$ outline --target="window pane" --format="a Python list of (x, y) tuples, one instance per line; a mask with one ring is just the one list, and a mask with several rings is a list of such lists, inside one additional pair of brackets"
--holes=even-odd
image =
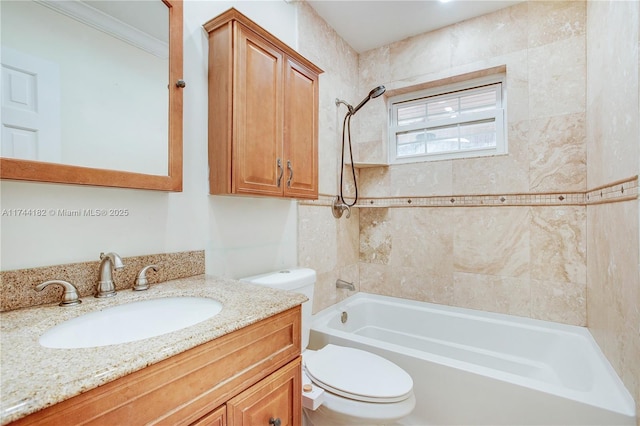
[(457, 151), (459, 148), (458, 125), (428, 129), (426, 133), (427, 145), (427, 153), (433, 153), (449, 151)]
[(459, 105), (458, 98), (452, 98), (428, 103), (427, 106), (428, 119), (433, 120), (456, 117), (459, 110)]
[(486, 110), (495, 109), (497, 100), (496, 97), (496, 92), (493, 88), (488, 91), (460, 97), (460, 108), (462, 113), (469, 113), (482, 111)]
[(406, 132), (397, 134), (397, 156), (401, 157), (414, 155), (425, 154), (425, 134), (424, 130), (418, 130), (420, 131)]
[(496, 81), (486, 85), (457, 90), (451, 87), (449, 91), (425, 97), (417, 97), (426, 93), (416, 92), (413, 100), (404, 95), (398, 97), (398, 102), (392, 101), (394, 117), (392, 121), (390, 146), (391, 152), (396, 151), (395, 157), (403, 162), (421, 161), (435, 159), (465, 158), (505, 153), (506, 149), (503, 132), (496, 126), (503, 126), (502, 93), (502, 83)]
[(398, 126), (401, 126), (415, 123), (424, 122), (426, 119), (426, 104), (414, 104), (410, 106), (403, 107), (397, 108), (397, 118)]
[(496, 130), (495, 121), (489, 121), (464, 124), (460, 126), (460, 149), (464, 150), (469, 149), (476, 149), (496, 147)]

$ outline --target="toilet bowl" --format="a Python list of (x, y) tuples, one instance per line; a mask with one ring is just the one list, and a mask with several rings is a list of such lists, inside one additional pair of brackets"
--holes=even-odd
[(311, 322), (311, 311), (316, 274), (314, 270), (305, 268), (298, 268), (258, 275), (240, 279), (242, 281), (265, 286), (303, 293), (309, 300), (302, 305), (302, 316), (303, 384), (311, 384), (311, 392), (303, 392), (305, 422), (312, 426), (347, 425), (387, 425), (409, 415), (415, 407), (415, 397), (413, 391), (413, 382), (409, 374), (392, 362), (375, 354), (358, 349), (329, 344), (318, 350), (306, 350), (309, 341)]

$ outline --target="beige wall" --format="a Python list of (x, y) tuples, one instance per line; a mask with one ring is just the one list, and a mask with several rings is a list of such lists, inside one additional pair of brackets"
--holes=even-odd
[[(589, 187), (595, 187), (638, 174), (640, 170), (639, 76), (638, 54), (640, 7), (638, 2), (588, 2), (587, 51), (587, 174)], [(637, 199), (625, 202), (587, 206), (587, 301), (588, 327), (603, 351), (636, 400), (636, 407), (640, 407), (640, 283), (638, 263), (640, 259), (638, 224), (639, 208)]]
[(337, 108), (335, 102), (336, 98), (344, 99), (351, 103), (358, 97), (357, 85), (358, 81), (358, 54), (303, 1), (298, 4), (298, 19), (299, 33), (298, 48), (301, 53), (325, 71), (320, 77), (319, 133), (319, 186), (320, 198), (318, 202), (300, 203), (298, 207), (298, 265), (315, 269), (318, 275), (314, 301), (314, 311), (318, 311), (349, 295), (346, 290), (336, 290), (335, 283), (338, 278), (357, 283), (359, 279), (358, 259), (359, 217), (357, 209), (353, 209), (350, 219), (335, 220), (331, 212), (330, 203), (338, 190), (342, 120), (346, 111), (344, 106)]
[[(410, 87), (495, 67), (506, 66), (507, 113), (509, 154), (504, 156), (430, 162), (362, 170), (360, 179), (365, 197), (421, 197), (487, 194), (546, 194), (586, 191), (585, 102), (585, 44), (586, 4), (582, 2), (526, 2), (497, 12), (402, 41), (361, 55), (361, 90), (383, 82), (392, 94)], [(360, 290), (582, 325), (586, 325), (586, 212), (585, 206), (529, 205), (525, 204), (507, 207), (477, 207), (360, 209)], [(366, 111), (366, 128), (360, 127), (360, 158), (375, 161), (378, 154), (385, 155), (385, 106), (381, 103)], [(381, 148), (376, 151), (368, 148), (374, 144)]]

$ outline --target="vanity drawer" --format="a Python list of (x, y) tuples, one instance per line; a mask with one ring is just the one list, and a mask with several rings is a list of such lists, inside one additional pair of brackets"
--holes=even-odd
[(223, 404), (228, 400), (292, 361), (300, 354), (301, 318), (300, 305), (289, 310), (206, 343), (136, 372), (15, 421), (12, 425), (39, 424), (67, 424), (82, 425), (87, 424), (106, 425), (127, 424), (131, 425), (154, 424), (180, 425), (190, 424)]

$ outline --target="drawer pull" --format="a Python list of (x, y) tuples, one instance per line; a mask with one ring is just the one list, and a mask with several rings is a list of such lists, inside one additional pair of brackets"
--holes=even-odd
[(277, 178), (277, 187), (279, 188), (281, 184), (282, 177), (283, 177), (284, 170), (282, 166), (282, 161), (279, 157), (277, 160), (277, 167), (279, 172)]
[(274, 420), (273, 416), (271, 419), (270, 417), (269, 424), (271, 426), (281, 426), (281, 422), (280, 418), (275, 418)]
[(287, 167), (290, 173), (289, 177), (287, 181), (287, 187), (290, 188), (293, 177), (293, 171), (292, 167), (291, 162), (289, 159), (287, 162)]

